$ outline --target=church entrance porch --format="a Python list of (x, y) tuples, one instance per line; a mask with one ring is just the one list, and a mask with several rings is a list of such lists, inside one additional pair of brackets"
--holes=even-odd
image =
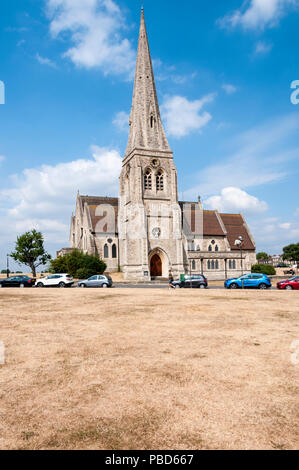
[(168, 278), (169, 270), (170, 263), (167, 255), (163, 250), (159, 248), (155, 248), (149, 255), (149, 270), (151, 279), (158, 278), (163, 278), (167, 279)]
[(150, 262), (150, 273), (151, 277), (161, 277), (162, 275), (162, 261), (159, 255), (158, 254), (154, 254)]

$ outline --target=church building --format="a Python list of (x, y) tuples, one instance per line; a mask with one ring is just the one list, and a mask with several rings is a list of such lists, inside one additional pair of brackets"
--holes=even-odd
[(177, 171), (172, 152), (165, 133), (161, 119), (143, 11), (142, 10), (132, 107), (129, 122), (129, 136), (119, 181), (119, 198), (77, 195), (76, 212), (71, 218), (70, 249), (80, 249), (87, 253), (99, 255), (106, 263), (108, 272), (122, 271), (124, 279), (149, 280), (156, 278), (167, 278), (170, 272), (176, 277), (184, 273), (204, 274), (209, 279), (221, 279), (250, 271), (252, 264), (256, 263), (255, 243), (242, 214), (222, 214), (217, 211), (204, 210), (200, 198), (195, 202), (181, 202), (178, 198)]

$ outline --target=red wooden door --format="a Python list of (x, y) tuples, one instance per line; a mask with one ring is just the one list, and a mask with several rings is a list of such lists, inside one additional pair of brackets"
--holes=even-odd
[(156, 277), (161, 277), (162, 275), (162, 262), (160, 257), (158, 254), (154, 254), (151, 260), (151, 276)]

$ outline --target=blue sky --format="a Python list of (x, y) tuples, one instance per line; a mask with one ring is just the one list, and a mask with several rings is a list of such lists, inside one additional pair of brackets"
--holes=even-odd
[[(152, 1), (144, 0), (145, 14), (162, 116), (178, 169), (180, 198), (196, 200), (200, 193), (207, 207), (229, 212), (243, 212), (256, 239), (258, 249), (273, 253), (281, 252), (282, 246), (299, 240), (299, 209), (298, 186), (299, 156), (299, 81), (298, 44), (299, 0), (217, 0), (213, 2), (190, 0), (185, 4), (174, 0)], [(12, 249), (16, 235), (35, 226), (45, 233), (47, 247), (52, 252), (68, 244), (69, 219), (75, 204), (76, 192), (98, 195), (117, 195), (119, 174), (128, 134), (127, 116), (130, 109), (140, 16), (140, 2), (129, 0), (2, 0), (0, 20), (0, 80), (5, 83), (5, 104), (0, 106), (0, 267), (5, 265), (5, 255)]]

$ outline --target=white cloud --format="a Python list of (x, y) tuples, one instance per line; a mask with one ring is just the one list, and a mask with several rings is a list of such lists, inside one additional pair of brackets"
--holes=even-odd
[(233, 86), (235, 85), (228, 84), (224, 84), (223, 83), (222, 88), (228, 95), (234, 94), (237, 90), (237, 87)]
[(42, 65), (46, 65), (53, 68), (57, 68), (57, 64), (48, 58), (40, 56), (37, 52), (36, 57), (37, 61)]
[(220, 26), (228, 28), (233, 28), (240, 26), (247, 30), (253, 30), (257, 29), (262, 30), (268, 27), (272, 27), (278, 24), (279, 20), (290, 10), (294, 7), (298, 6), (298, 0), (252, 0), (244, 2), (240, 9), (233, 12), (218, 20)]
[(59, 37), (70, 39), (72, 46), (64, 53), (64, 57), (69, 58), (77, 67), (84, 67), (88, 69), (97, 67), (102, 69), (105, 74), (122, 74), (131, 75), (134, 69), (135, 54), (128, 39), (121, 36), (121, 32), (126, 27), (123, 16), (120, 9), (113, 0), (47, 0), (48, 14), (51, 22), (50, 27), (51, 34), (55, 38)]
[(213, 196), (205, 200), (205, 205), (212, 209), (216, 209), (222, 212), (228, 211), (250, 213), (259, 213), (264, 212), (268, 210), (268, 204), (264, 201), (260, 201), (259, 199), (236, 187), (227, 187), (221, 190), (221, 195)]
[(279, 224), (279, 227), (284, 230), (289, 230), (291, 227), (291, 223), (281, 223), (283, 224)]
[(123, 112), (125, 111), (119, 111), (115, 116), (113, 123), (120, 131), (128, 131), (129, 121), (129, 113)]
[(215, 94), (210, 94), (199, 100), (191, 101), (184, 97), (178, 96), (166, 97), (162, 106), (161, 107), (162, 116), (165, 121), (167, 133), (177, 138), (183, 137), (194, 131), (200, 131), (212, 118), (211, 114), (202, 110), (205, 104), (213, 101)]
[(255, 54), (260, 55), (264, 55), (268, 53), (272, 50), (273, 46), (273, 44), (268, 43), (264, 41), (260, 41), (256, 44), (255, 49)]
[(21, 175), (12, 176), (11, 189), (0, 189), (0, 213), (2, 224), (0, 239), (0, 245), (15, 239), (16, 235), (30, 229), (35, 228), (43, 231), (48, 242), (54, 244), (61, 243), (68, 243), (69, 221), (71, 214), (75, 207), (76, 192), (80, 190), (81, 194), (112, 196), (118, 193), (118, 178), (121, 170), (122, 160), (118, 151), (92, 146), (92, 158), (78, 159), (71, 162), (60, 163), (54, 166), (48, 165), (43, 165), (39, 168), (25, 169)]

